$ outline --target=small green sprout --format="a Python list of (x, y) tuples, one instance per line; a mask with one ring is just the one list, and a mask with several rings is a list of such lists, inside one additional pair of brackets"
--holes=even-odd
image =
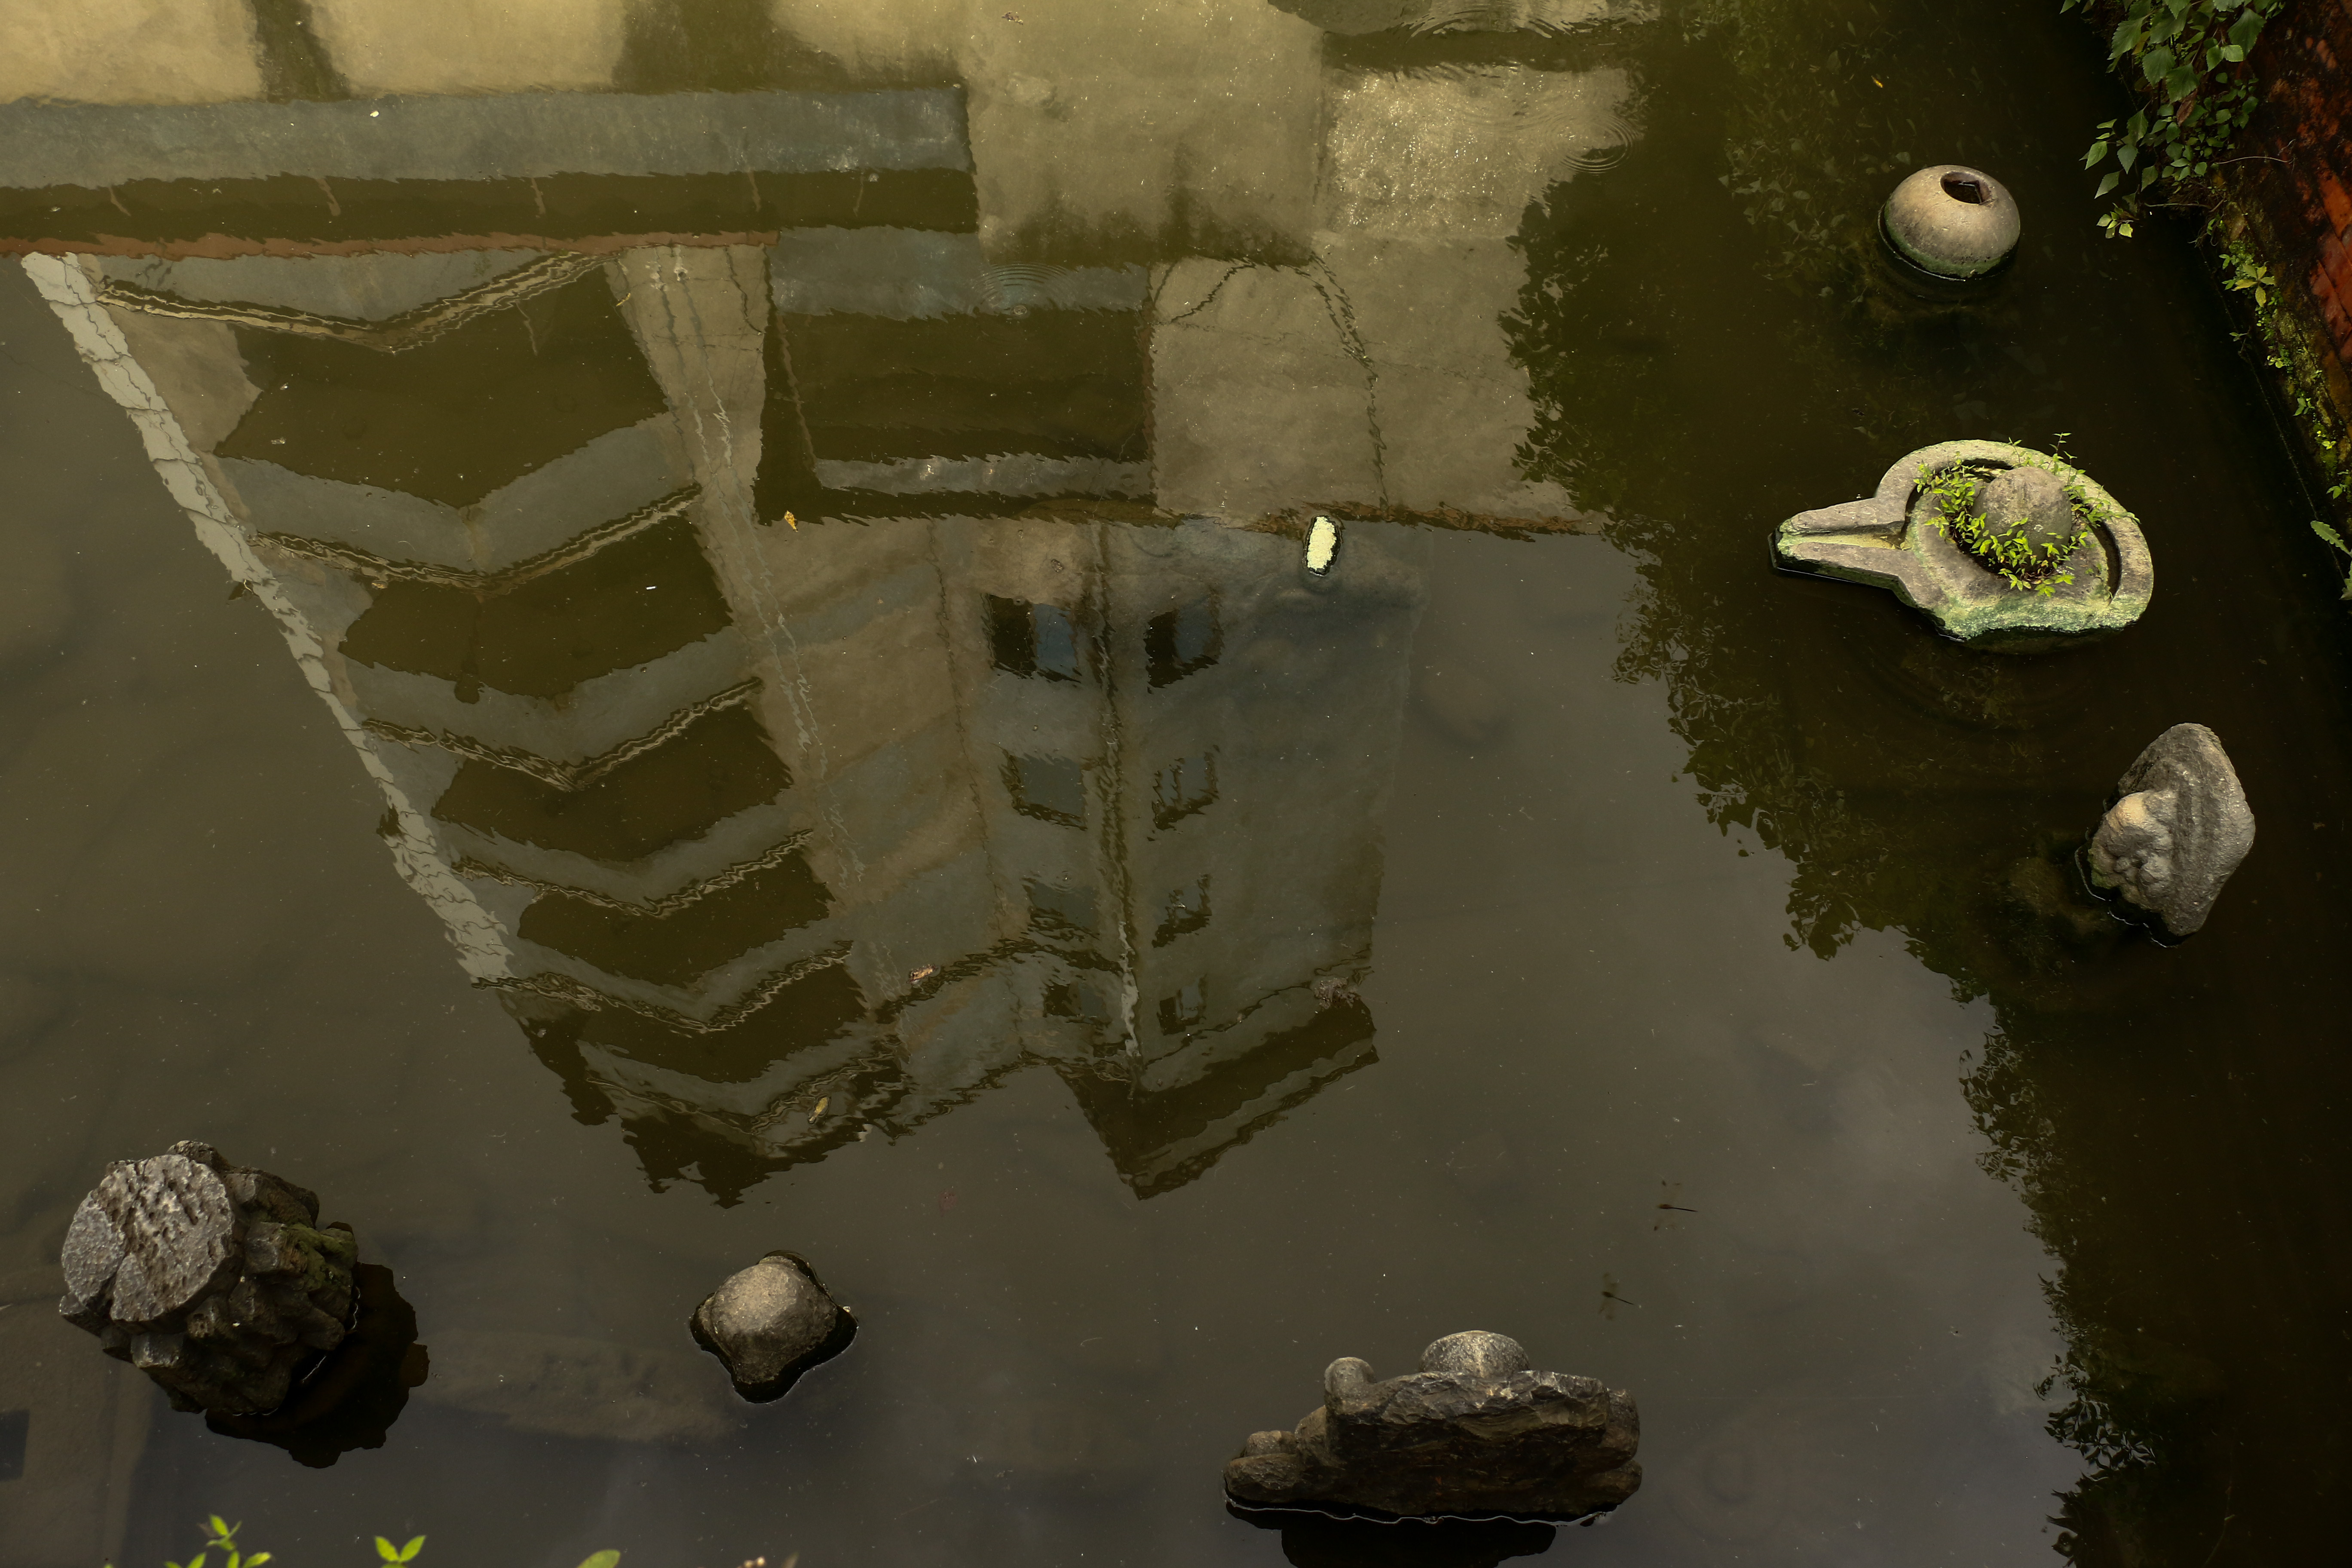
[(406, 1565), (414, 1561), (425, 1540), (425, 1536), (419, 1535), (413, 1538), (403, 1546), (396, 1549), (387, 1538), (381, 1536), (375, 1537), (375, 1544), (381, 1563), (387, 1565)]

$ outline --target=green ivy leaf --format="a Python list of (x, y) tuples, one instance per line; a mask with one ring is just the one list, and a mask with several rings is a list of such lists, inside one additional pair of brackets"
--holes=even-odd
[(2109, 142), (2104, 139), (2094, 142), (2084, 156), (2084, 167), (2087, 169), (2095, 166), (2105, 157), (2109, 151)]
[(2263, 26), (2264, 16), (2250, 8), (2232, 24), (2229, 31), (2229, 42), (2242, 52), (2250, 50), (2258, 37)]
[(2117, 27), (2112, 37), (2111, 60), (2117, 58), (2134, 47), (2138, 42), (2144, 28), (2144, 19), (2135, 17), (2126, 21)]
[(2240, 63), (2246, 58), (2243, 48), (2233, 43), (2223, 47), (2220, 51), (2222, 59), (2230, 63)]
[(2123, 172), (2127, 174), (2134, 168), (2140, 156), (2140, 149), (2136, 143), (2126, 142), (2116, 149), (2116, 157)]
[(2095, 194), (2095, 199), (2104, 197), (2116, 187), (2122, 176), (2116, 173), (2111, 172), (2105, 175)]

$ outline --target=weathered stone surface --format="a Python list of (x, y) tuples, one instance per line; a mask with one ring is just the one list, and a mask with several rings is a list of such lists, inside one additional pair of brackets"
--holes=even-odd
[(2041, 467), (2022, 466), (2000, 472), (1985, 486), (1975, 509), (1992, 532), (2002, 534), (2018, 528), (2038, 554), (2066, 544), (2076, 530), (2076, 517), (2063, 483), (2055, 474)]
[[(2137, 620), (2153, 598), (2153, 563), (2136, 518), (2089, 476), (2055, 458), (2011, 444), (1964, 439), (1912, 451), (1888, 467), (1873, 496), (1799, 514), (1782, 522), (1773, 542), (1776, 559), (1785, 568), (1883, 587), (1928, 616), (1946, 635), (1989, 652), (2032, 653), (2116, 631)], [(2072, 581), (2021, 590), (1970, 556), (1940, 523), (1942, 502), (1919, 489), (1920, 474), (1956, 464), (1990, 470), (1984, 496), (2007, 483), (2002, 505), (2030, 504), (2042, 481), (2011, 477), (2037, 471), (2084, 498), (2093, 514), (2087, 536), (2062, 564)]]
[(208, 1144), (183, 1142), (158, 1157), (112, 1164), (73, 1216), (60, 1260), (67, 1286), (59, 1314), (99, 1337), (103, 1350), (141, 1368), (165, 1390), (175, 1408), (229, 1415), (259, 1415), (279, 1407), (306, 1363), (342, 1342), (352, 1317), (355, 1245), (347, 1226), (317, 1227), (317, 1196), (265, 1172), (228, 1164)]
[(2114, 895), (2178, 939), (2201, 929), (2222, 886), (2251, 850), (2256, 826), (2231, 763), (2214, 732), (2200, 724), (2183, 723), (2168, 730), (2145, 750), (2118, 784), (2119, 797), (2094, 832), (2087, 855), (2093, 886)]
[(772, 1398), (783, 1393), (803, 1371), (838, 1352), (851, 1330), (849, 1315), (830, 1298), (808, 1264), (792, 1253), (777, 1251), (729, 1279), (697, 1308), (691, 1325), (697, 1341), (725, 1363), (739, 1393), (751, 1399)]
[(1947, 164), (1921, 169), (1900, 183), (1881, 213), (1884, 233), (1895, 252), (1915, 265), (1939, 277), (1961, 279), (1981, 276), (1997, 268), (2013, 253), (2022, 230), (2019, 211), (2010, 193), (1990, 175), (1966, 166)]
[(1354, 1357), (1335, 1361), (1325, 1373), (1325, 1402), (1289, 1432), (1257, 1432), (1225, 1469), (1225, 1489), (1243, 1507), (1342, 1510), (1402, 1517), (1448, 1515), (1572, 1518), (1615, 1508), (1639, 1487), (1639, 1417), (1632, 1398), (1592, 1379), (1530, 1370), (1525, 1351), (1507, 1336), (1475, 1330), (1436, 1341), (1423, 1352), (1419, 1373), (1375, 1382), (1370, 1365)]

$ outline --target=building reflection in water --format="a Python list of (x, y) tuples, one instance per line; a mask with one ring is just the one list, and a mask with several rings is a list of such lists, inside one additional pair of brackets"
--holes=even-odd
[[(1522, 279), (1505, 240), (1526, 200), (1610, 128), (1614, 73), (1529, 73), (1503, 86), (1326, 68), (1305, 55), (1335, 127), (1322, 187), (1295, 203), (1347, 228), (1303, 264), (1186, 255), (992, 266), (958, 91), (392, 100), (396, 127), (360, 102), (174, 110), (244, 159), (205, 171), (183, 150), (77, 184), (63, 150), (8, 205), (54, 206), (26, 263), (208, 544), (266, 605), (386, 797), (382, 830), (405, 879), (445, 921), (467, 973), (499, 994), (586, 1121), (619, 1121), (654, 1181), (692, 1180), (729, 1203), (768, 1173), (939, 1115), (1023, 1063), (1053, 1065), (1137, 1193), (1165, 1191), (1372, 1054), (1373, 1022), (1353, 988), (1370, 964), (1383, 808), (1422, 594), (1423, 521), (1529, 531), (1578, 526), (1563, 495), (1511, 473), (1527, 395), (1493, 322)], [(1501, 152), (1447, 186), (1385, 174), (1402, 118)], [(1304, 573), (1297, 534), (1316, 507), (1349, 519), (1328, 577)], [(1522, 117), (1547, 95), (1594, 113), (1551, 113), (1535, 154)], [(223, 181), (194, 214), (172, 195), (189, 174)]]

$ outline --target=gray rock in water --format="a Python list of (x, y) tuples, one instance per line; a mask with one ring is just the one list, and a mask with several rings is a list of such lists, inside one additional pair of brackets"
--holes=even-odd
[(850, 1315), (832, 1300), (803, 1258), (777, 1250), (730, 1278), (698, 1307), (690, 1324), (696, 1339), (726, 1364), (739, 1394), (749, 1399), (762, 1400), (781, 1396), (803, 1372), (844, 1349), (855, 1330)]
[(2231, 763), (2214, 732), (2201, 724), (2183, 723), (2166, 731), (2142, 752), (2118, 784), (2119, 796), (2095, 830), (2086, 854), (2093, 886), (2116, 896), (2178, 939), (2201, 929), (2223, 885), (2251, 850), (2256, 826)]
[(1452, 1515), (1575, 1518), (1617, 1507), (1639, 1488), (1639, 1418), (1632, 1397), (1589, 1378), (1531, 1370), (1523, 1348), (1506, 1336), (1475, 1330), (1440, 1339), (1424, 1351), (1419, 1373), (1378, 1382), (1360, 1359), (1341, 1358), (1326, 1370), (1324, 1403), (1289, 1432), (1257, 1432), (1224, 1470), (1226, 1490), (1243, 1507), (1336, 1510), (1402, 1517)]
[(319, 1227), (317, 1195), (267, 1173), (228, 1163), (206, 1144), (184, 1141), (153, 1159), (115, 1163), (81, 1203), (70, 1225), (60, 1260), (68, 1287), (58, 1310), (69, 1321), (97, 1335), (105, 1352), (135, 1364), (165, 1390), (174, 1408), (232, 1415), (264, 1415), (284, 1404), (297, 1376), (315, 1357), (341, 1344), (353, 1318), (355, 1243), (347, 1226)]
[(2038, 558), (2064, 553), (2080, 527), (2072, 502), (2059, 476), (2038, 467), (2023, 466), (2005, 469), (1985, 485), (1975, 509), (1992, 532), (2004, 533), (2020, 529)]

